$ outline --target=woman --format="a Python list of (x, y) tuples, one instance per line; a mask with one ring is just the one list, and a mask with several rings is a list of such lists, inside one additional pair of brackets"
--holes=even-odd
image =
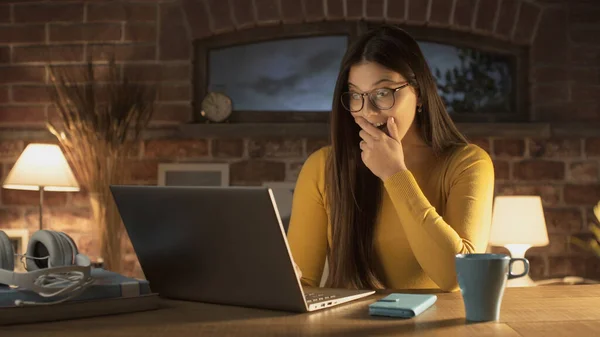
[(334, 95), (331, 123), (331, 145), (312, 153), (303, 165), (297, 181), (288, 234), (289, 246), (303, 285), (319, 286), (326, 258), (329, 266), (326, 286), (356, 289), (390, 288), (394, 289), (431, 288), (453, 291), (458, 289), (453, 257), (460, 253), (485, 252), (490, 228), (494, 181), (493, 163), (485, 151), (467, 142), (453, 124), (437, 92), (435, 82), (417, 43), (400, 28), (383, 26), (366, 34), (350, 47), (343, 60)]

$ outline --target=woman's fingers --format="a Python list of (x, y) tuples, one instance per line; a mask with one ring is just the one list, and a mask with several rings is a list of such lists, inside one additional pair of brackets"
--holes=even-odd
[(359, 133), (359, 137), (360, 137), (365, 141), (368, 143), (372, 143), (375, 141), (374, 137), (373, 137), (368, 133), (364, 130), (361, 130)]
[(367, 143), (363, 140), (361, 142), (360, 140), (359, 147), (360, 149), (364, 151), (364, 149), (365, 151), (367, 147)]
[(371, 138), (372, 139), (376, 140), (381, 139), (385, 136), (385, 133), (374, 126), (365, 119), (362, 117), (355, 117), (355, 122), (360, 126), (362, 130), (366, 132)]

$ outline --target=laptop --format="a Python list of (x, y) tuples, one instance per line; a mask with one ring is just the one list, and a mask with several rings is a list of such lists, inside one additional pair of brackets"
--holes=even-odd
[(295, 273), (288, 244), (272, 191), (269, 187), (128, 186), (112, 185), (111, 190), (125, 227), (146, 278), (150, 283), (152, 291), (165, 298), (294, 312), (309, 312), (334, 306), (368, 296), (376, 292), (371, 290), (359, 290), (316, 288), (302, 286)]

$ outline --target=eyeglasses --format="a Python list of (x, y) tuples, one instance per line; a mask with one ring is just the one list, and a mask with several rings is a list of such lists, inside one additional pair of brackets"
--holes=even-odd
[(367, 93), (346, 92), (341, 95), (341, 103), (345, 109), (351, 112), (356, 112), (361, 111), (364, 105), (364, 97), (368, 96), (371, 103), (379, 110), (387, 110), (392, 108), (395, 103), (395, 93), (410, 84), (406, 83), (396, 88), (379, 88)]

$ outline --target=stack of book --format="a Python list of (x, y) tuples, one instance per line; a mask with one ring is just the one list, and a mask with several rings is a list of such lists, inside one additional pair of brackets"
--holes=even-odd
[[(0, 325), (31, 323), (72, 319), (97, 316), (141, 311), (157, 309), (159, 305), (159, 299), (158, 294), (152, 292), (148, 281), (126, 277), (120, 274), (108, 271), (101, 268), (95, 268), (90, 272), (95, 281), (80, 294), (61, 303), (50, 303), (61, 299), (61, 297), (51, 298), (43, 297), (32, 291), (25, 289), (6, 287), (0, 287)], [(15, 300), (40, 303), (35, 305), (16, 306)]]

